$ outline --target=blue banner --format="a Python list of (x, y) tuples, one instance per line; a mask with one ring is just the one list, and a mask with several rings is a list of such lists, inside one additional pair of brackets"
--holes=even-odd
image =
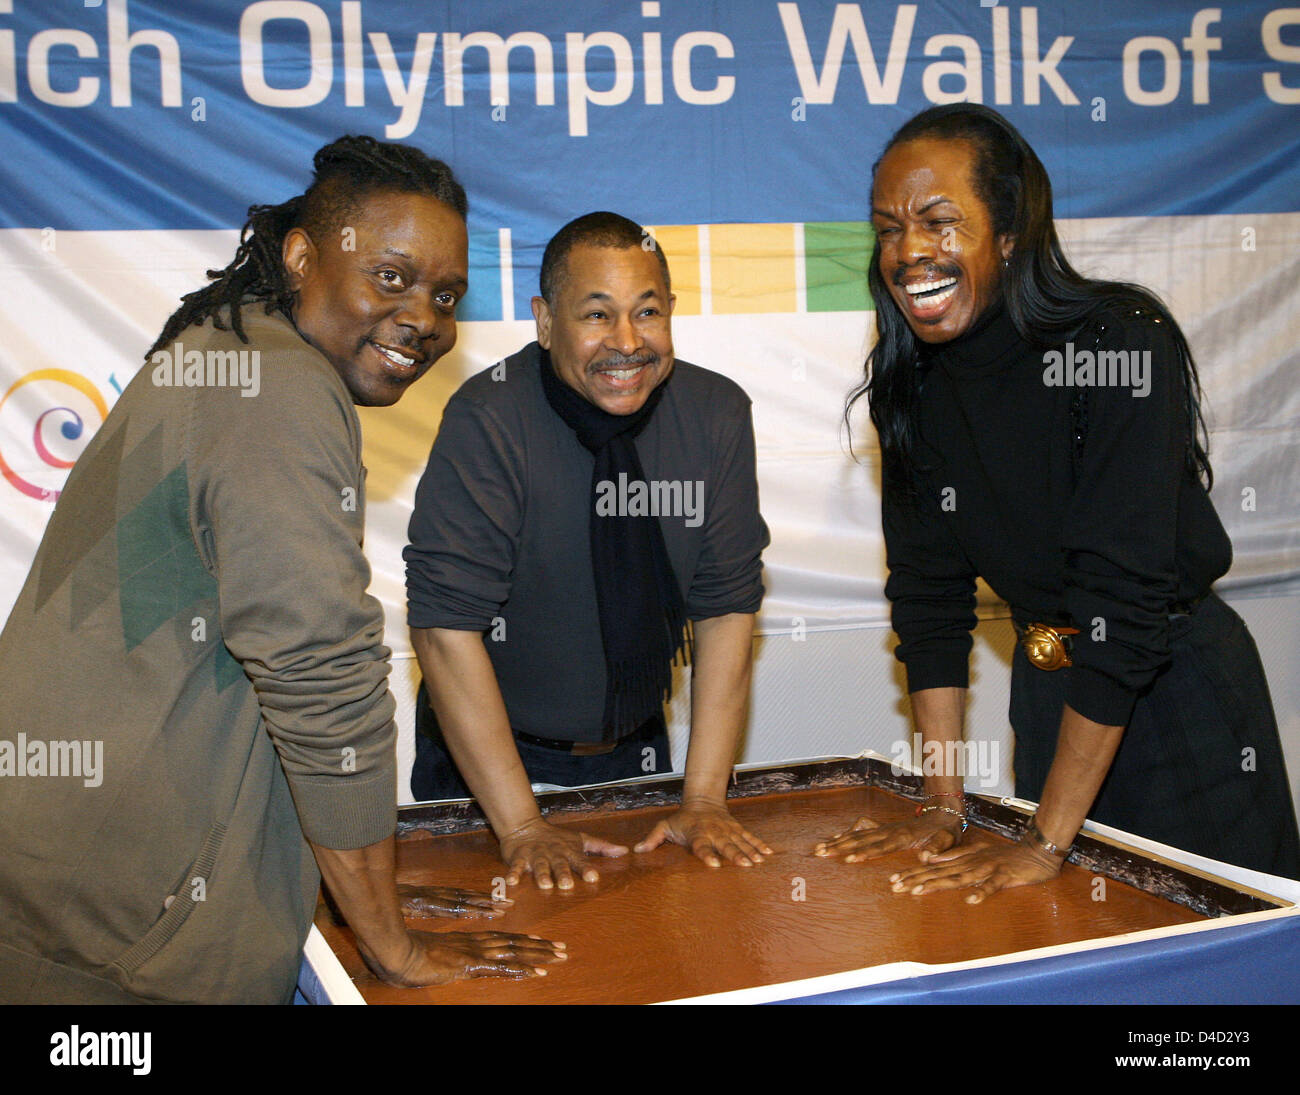
[(551, 4), (550, 0), (258, 0), (0, 0), (0, 227), (91, 229), (213, 228), (238, 226), (252, 201), (278, 201), (302, 190), (312, 150), (346, 131), (414, 143), (450, 162), (471, 193), (472, 224), (489, 233), (505, 225), (532, 247), (577, 212), (609, 206), (649, 224), (844, 222), (866, 220), (870, 168), (888, 136), (907, 117), (935, 102), (972, 98), (1003, 110), (1037, 148), (1055, 185), (1058, 215), (1070, 217), (1286, 212), (1300, 209), (1300, 9), (1252, 0), (1211, 8), (1177, 0), (1018, 4), (970, 0), (913, 3), (739, 0)]

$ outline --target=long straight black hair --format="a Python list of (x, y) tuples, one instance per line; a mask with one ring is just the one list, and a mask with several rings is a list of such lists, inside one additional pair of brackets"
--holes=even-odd
[[(1183, 408), (1187, 434), (1185, 466), (1208, 486), (1212, 484), (1198, 373), (1187, 341), (1166, 307), (1149, 290), (1131, 283), (1086, 279), (1067, 262), (1054, 227), (1051, 186), (1043, 165), (1020, 133), (999, 113), (978, 103), (955, 103), (933, 107), (913, 117), (894, 134), (872, 171), (873, 183), (883, 157), (895, 146), (920, 138), (967, 141), (975, 150), (973, 187), (989, 213), (995, 235), (1011, 234), (1016, 243), (1002, 274), (1001, 289), (1008, 315), (1021, 337), (1034, 346), (1052, 346), (1076, 335), (1099, 311), (1118, 306), (1156, 314), (1164, 322), (1174, 342), (1181, 369)], [(850, 394), (845, 417), (859, 398), (866, 394), (872, 422), (878, 432), (885, 477), (908, 493), (914, 492), (918, 467), (916, 414), (921, 375), (917, 340), (889, 293), (880, 262), (881, 250), (877, 239), (868, 270), (869, 287), (875, 306), (878, 339), (865, 364), (863, 383)]]

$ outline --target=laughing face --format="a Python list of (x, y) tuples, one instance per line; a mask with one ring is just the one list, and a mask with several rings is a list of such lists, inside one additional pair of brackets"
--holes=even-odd
[(894, 301), (917, 338), (929, 344), (946, 342), (963, 334), (999, 296), (1002, 262), (1012, 254), (1014, 240), (1008, 235), (995, 235), (989, 212), (972, 185), (977, 149), (967, 141), (923, 138), (897, 145), (886, 154), (877, 170), (873, 192), (872, 221), (880, 247), (880, 270)]
[(549, 351), (557, 376), (591, 403), (610, 414), (627, 415), (639, 410), (653, 390), (668, 377), (674, 364), (670, 317), (675, 298), (669, 295), (657, 255), (640, 247), (616, 248), (576, 244), (563, 261), (563, 273), (553, 309), (541, 296), (532, 299), (539, 344)]
[(456, 340), (455, 307), (467, 286), (467, 237), (465, 223), (453, 208), (430, 196), (412, 193), (373, 193), (328, 238), (316, 242), (301, 228), (287, 232), (282, 255), (291, 286), (298, 293), (293, 318), (303, 338), (321, 352), (338, 372), (358, 406), (390, 406), (441, 356), (453, 347)]

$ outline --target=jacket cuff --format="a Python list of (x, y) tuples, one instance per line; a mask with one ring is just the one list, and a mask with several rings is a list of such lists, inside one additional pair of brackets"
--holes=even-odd
[(910, 654), (905, 661), (909, 693), (932, 688), (947, 687), (967, 688), (969, 684), (969, 655), (935, 654)]
[(393, 835), (396, 829), (396, 761), (391, 757), (360, 775), (290, 779), (291, 790), (304, 835), (309, 841), (334, 850), (356, 849), (376, 843)]
[(1097, 670), (1081, 666), (1073, 666), (1068, 669), (1069, 677), (1066, 683), (1065, 701), (1076, 712), (1093, 721), (1107, 726), (1126, 726), (1131, 716), (1137, 697), (1136, 692), (1126, 688)]

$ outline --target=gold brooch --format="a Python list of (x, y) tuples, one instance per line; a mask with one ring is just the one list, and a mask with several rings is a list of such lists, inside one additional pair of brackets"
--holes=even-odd
[(1065, 636), (1078, 634), (1078, 629), (1062, 627), (1058, 628), (1038, 623), (1032, 623), (1026, 627), (1020, 639), (1023, 650), (1032, 664), (1043, 670), (1054, 670), (1072, 665), (1069, 643)]

